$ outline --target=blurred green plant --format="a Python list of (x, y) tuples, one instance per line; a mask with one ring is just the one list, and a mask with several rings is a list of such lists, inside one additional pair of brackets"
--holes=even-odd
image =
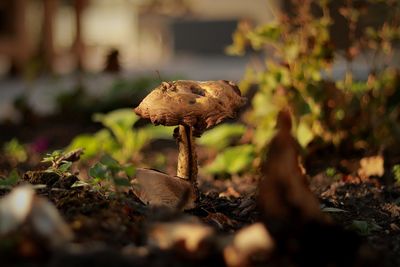
[(173, 129), (170, 127), (161, 127), (152, 125), (148, 125), (138, 128), (134, 128), (135, 123), (137, 123), (139, 118), (133, 111), (132, 109), (120, 109), (104, 114), (94, 114), (93, 119), (94, 121), (102, 123), (105, 128), (100, 130), (94, 134), (85, 134), (79, 135), (73, 139), (67, 149), (83, 148), (85, 152), (82, 157), (85, 159), (93, 158), (103, 153), (110, 155), (118, 161), (124, 163), (140, 157), (141, 150), (152, 140), (158, 138), (162, 138), (166, 139), (171, 138)]
[(254, 159), (255, 155), (255, 149), (253, 145), (249, 144), (234, 146), (225, 148), (221, 153), (217, 155), (216, 159), (209, 165), (205, 169), (208, 173), (219, 176), (226, 176), (227, 174), (231, 175), (238, 174), (245, 172), (252, 168), (252, 163)]
[(16, 169), (14, 169), (7, 175), (9, 176), (4, 177), (0, 177), (0, 188), (10, 188), (16, 184), (21, 178)]
[(136, 168), (131, 164), (121, 164), (115, 159), (108, 155), (103, 155), (100, 160), (93, 165), (89, 170), (89, 179), (86, 181), (79, 181), (74, 184), (73, 187), (86, 186), (90, 186), (97, 191), (106, 190), (110, 189), (113, 185), (114, 188), (127, 187), (131, 186), (130, 179), (134, 176), (136, 172)]
[[(392, 59), (394, 47), (400, 38), (400, 2), (371, 0), (361, 1), (345, 0), (337, 12), (347, 21), (344, 38), (348, 39), (349, 45), (343, 51), (335, 48), (331, 33), (331, 28), (334, 22), (331, 16), (333, 2), (328, 0), (292, 0), (293, 11), (290, 15), (280, 12), (276, 21), (255, 27), (245, 21), (241, 22), (233, 36), (233, 44), (226, 49), (230, 55), (244, 55), (250, 46), (253, 50), (262, 52), (259, 60), (246, 70), (244, 77), (239, 86), (244, 93), (248, 92), (253, 84), (258, 86), (252, 101), (252, 107), (245, 117), (245, 121), (254, 128), (253, 143), (258, 151), (264, 148), (273, 135), (277, 112), (283, 107), (290, 105), (295, 116), (293, 131), (303, 148), (316, 139), (338, 145), (348, 140), (357, 148), (375, 148), (382, 145), (387, 146), (400, 140), (399, 112), (400, 92), (397, 87), (400, 83), (400, 73)], [(334, 79), (331, 73), (331, 67), (335, 59), (339, 59), (344, 55), (346, 70), (342, 78)], [(364, 78), (356, 79), (353, 60), (365, 57), (369, 69)], [(384, 21), (375, 25), (368, 25), (365, 18), (370, 18), (377, 6), (383, 7), (386, 12), (383, 16)]]
[(392, 167), (392, 172), (394, 176), (395, 181), (399, 186), (400, 184), (400, 164), (397, 164)]
[(27, 151), (24, 145), (19, 142), (16, 138), (14, 138), (4, 144), (3, 147), (3, 151), (5, 155), (6, 156), (15, 161), (18, 163), (24, 162), (26, 161), (28, 157), (27, 155)]
[(216, 150), (220, 151), (229, 146), (234, 139), (239, 138), (245, 133), (246, 127), (242, 124), (235, 123), (231, 124), (222, 124), (212, 129), (205, 132), (197, 141), (198, 144), (208, 147), (218, 149)]
[(373, 221), (367, 222), (369, 221), (361, 220), (353, 220), (352, 224), (351, 224), (350, 228), (353, 229), (359, 233), (360, 235), (365, 236), (371, 235), (374, 232), (382, 230), (382, 227), (377, 224)]
[[(153, 88), (160, 83), (160, 81), (156, 74), (152, 77), (140, 77), (132, 79), (120, 78), (116, 79), (108, 89), (102, 95), (94, 96), (87, 93), (83, 84), (78, 85), (74, 90), (62, 93), (56, 99), (59, 109), (63, 112), (68, 112), (72, 114), (76, 114), (78, 113), (82, 116), (90, 116), (90, 114), (97, 112), (105, 112), (131, 106), (137, 105), (149, 92)], [(168, 79), (174, 80), (171, 76)]]

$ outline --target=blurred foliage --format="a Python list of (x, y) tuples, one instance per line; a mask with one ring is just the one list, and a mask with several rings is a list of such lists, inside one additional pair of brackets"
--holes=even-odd
[(250, 144), (245, 144), (247, 145), (242, 145), (225, 148), (223, 152), (221, 152), (211, 164), (206, 167), (206, 172), (216, 175), (224, 175), (228, 174), (230, 175), (239, 174), (249, 170), (251, 167), (253, 160), (255, 156), (255, 151), (254, 146)]
[[(242, 21), (233, 35), (233, 44), (226, 49), (230, 55), (243, 55), (251, 49), (259, 52), (260, 60), (253, 60), (248, 68), (239, 86), (245, 94), (256, 85), (257, 89), (252, 100), (252, 107), (244, 116), (245, 122), (254, 129), (252, 142), (258, 151), (264, 148), (273, 135), (277, 112), (284, 107), (290, 106), (294, 114), (293, 133), (304, 148), (313, 141), (325, 142), (339, 145), (345, 142), (352, 144), (354, 149), (375, 149), (381, 146), (387, 147), (400, 141), (399, 107), (400, 95), (398, 88), (400, 79), (399, 70), (392, 59), (400, 36), (400, 1), (380, 1), (376, 0), (356, 1), (344, 0), (341, 7), (337, 11), (347, 23), (343, 38), (348, 39), (349, 45), (343, 50), (336, 49), (332, 37), (331, 28), (334, 22), (332, 18), (332, 0), (291, 0), (293, 11), (290, 15), (277, 12), (277, 21), (253, 27), (248, 21)], [(378, 5), (385, 8), (384, 21), (375, 25), (365, 25), (365, 18), (369, 18)], [(334, 78), (330, 69), (337, 59), (345, 59), (345, 73), (342, 77)], [(364, 58), (369, 71), (361, 78), (356, 78), (354, 60)]]
[(28, 157), (27, 155), (27, 151), (24, 145), (19, 142), (16, 138), (14, 138), (4, 144), (3, 147), (3, 151), (5, 155), (6, 156), (14, 161), (18, 163), (24, 162), (26, 161)]
[(7, 177), (0, 177), (0, 188), (10, 188), (17, 184), (17, 183), (21, 178), (16, 169), (13, 169), (9, 174)]
[(394, 178), (397, 184), (400, 185), (400, 164), (397, 164), (392, 167), (392, 172), (394, 176)]
[(205, 132), (197, 141), (198, 144), (202, 145), (207, 147), (214, 148), (220, 151), (229, 146), (234, 138), (239, 138), (245, 133), (246, 129), (244, 125), (235, 123), (237, 124), (224, 124), (217, 126), (211, 130)]
[(351, 225), (350, 228), (353, 229), (359, 233), (360, 235), (365, 236), (371, 235), (373, 232), (377, 231), (382, 230), (382, 227), (372, 221), (370, 222), (362, 220), (354, 220)]
[(73, 187), (86, 186), (91, 186), (94, 190), (100, 191), (103, 189), (109, 189), (113, 186), (114, 188), (125, 187), (130, 187), (130, 179), (134, 176), (136, 172), (136, 168), (131, 164), (121, 164), (115, 159), (108, 155), (103, 155), (100, 160), (93, 165), (89, 170), (89, 179), (86, 181), (79, 181), (74, 184)]
[(133, 111), (131, 108), (115, 110), (106, 114), (94, 114), (93, 119), (94, 121), (102, 123), (105, 128), (93, 134), (85, 134), (79, 135), (73, 139), (68, 148), (69, 149), (83, 148), (84, 150), (83, 159), (93, 158), (103, 153), (108, 154), (119, 162), (124, 163), (140, 157), (140, 153), (144, 146), (148, 144), (152, 140), (158, 138), (162, 138), (166, 139), (171, 138), (173, 129), (170, 127), (148, 125), (138, 128), (134, 128), (134, 125), (138, 122), (139, 118)]
[(95, 112), (102, 112), (135, 105), (148, 94), (150, 90), (160, 83), (160, 82), (156, 75), (153, 77), (142, 77), (131, 80), (127, 79), (117, 79), (109, 89), (102, 95), (97, 97), (89, 95), (86, 91), (83, 85), (78, 86), (75, 90), (61, 94), (56, 99), (58, 107), (64, 112), (68, 111), (74, 114), (79, 113), (91, 114)]

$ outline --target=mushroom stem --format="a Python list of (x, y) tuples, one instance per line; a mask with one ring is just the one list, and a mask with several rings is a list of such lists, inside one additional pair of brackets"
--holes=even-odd
[(179, 150), (177, 172), (177, 176), (181, 178), (188, 179), (191, 183), (195, 183), (197, 179), (197, 157), (195, 148), (195, 144), (193, 134), (193, 128), (189, 126), (179, 125), (178, 134), (178, 144)]

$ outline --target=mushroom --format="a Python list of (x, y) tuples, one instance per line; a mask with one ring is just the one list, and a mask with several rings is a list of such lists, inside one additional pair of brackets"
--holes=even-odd
[(198, 137), (207, 129), (219, 123), (226, 118), (234, 118), (238, 109), (245, 103), (246, 99), (242, 97), (239, 89), (236, 84), (230, 81), (203, 81), (177, 80), (179, 81), (163, 82), (148, 95), (134, 110), (136, 114), (143, 118), (150, 119), (153, 124), (157, 125), (174, 126), (178, 126), (174, 132), (174, 136), (178, 143), (179, 150), (177, 172), (176, 177), (170, 177), (179, 179), (183, 182), (188, 182), (192, 188), (197, 188), (197, 158), (194, 137)]

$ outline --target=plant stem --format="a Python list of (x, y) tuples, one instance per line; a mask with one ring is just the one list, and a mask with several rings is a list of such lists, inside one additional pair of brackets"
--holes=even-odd
[(195, 183), (197, 179), (197, 157), (195, 148), (195, 144), (193, 136), (193, 131), (192, 127), (188, 126), (179, 125), (178, 136), (177, 140), (178, 140), (179, 151), (178, 160), (177, 172), (177, 176), (181, 178), (188, 179), (191, 183)]

